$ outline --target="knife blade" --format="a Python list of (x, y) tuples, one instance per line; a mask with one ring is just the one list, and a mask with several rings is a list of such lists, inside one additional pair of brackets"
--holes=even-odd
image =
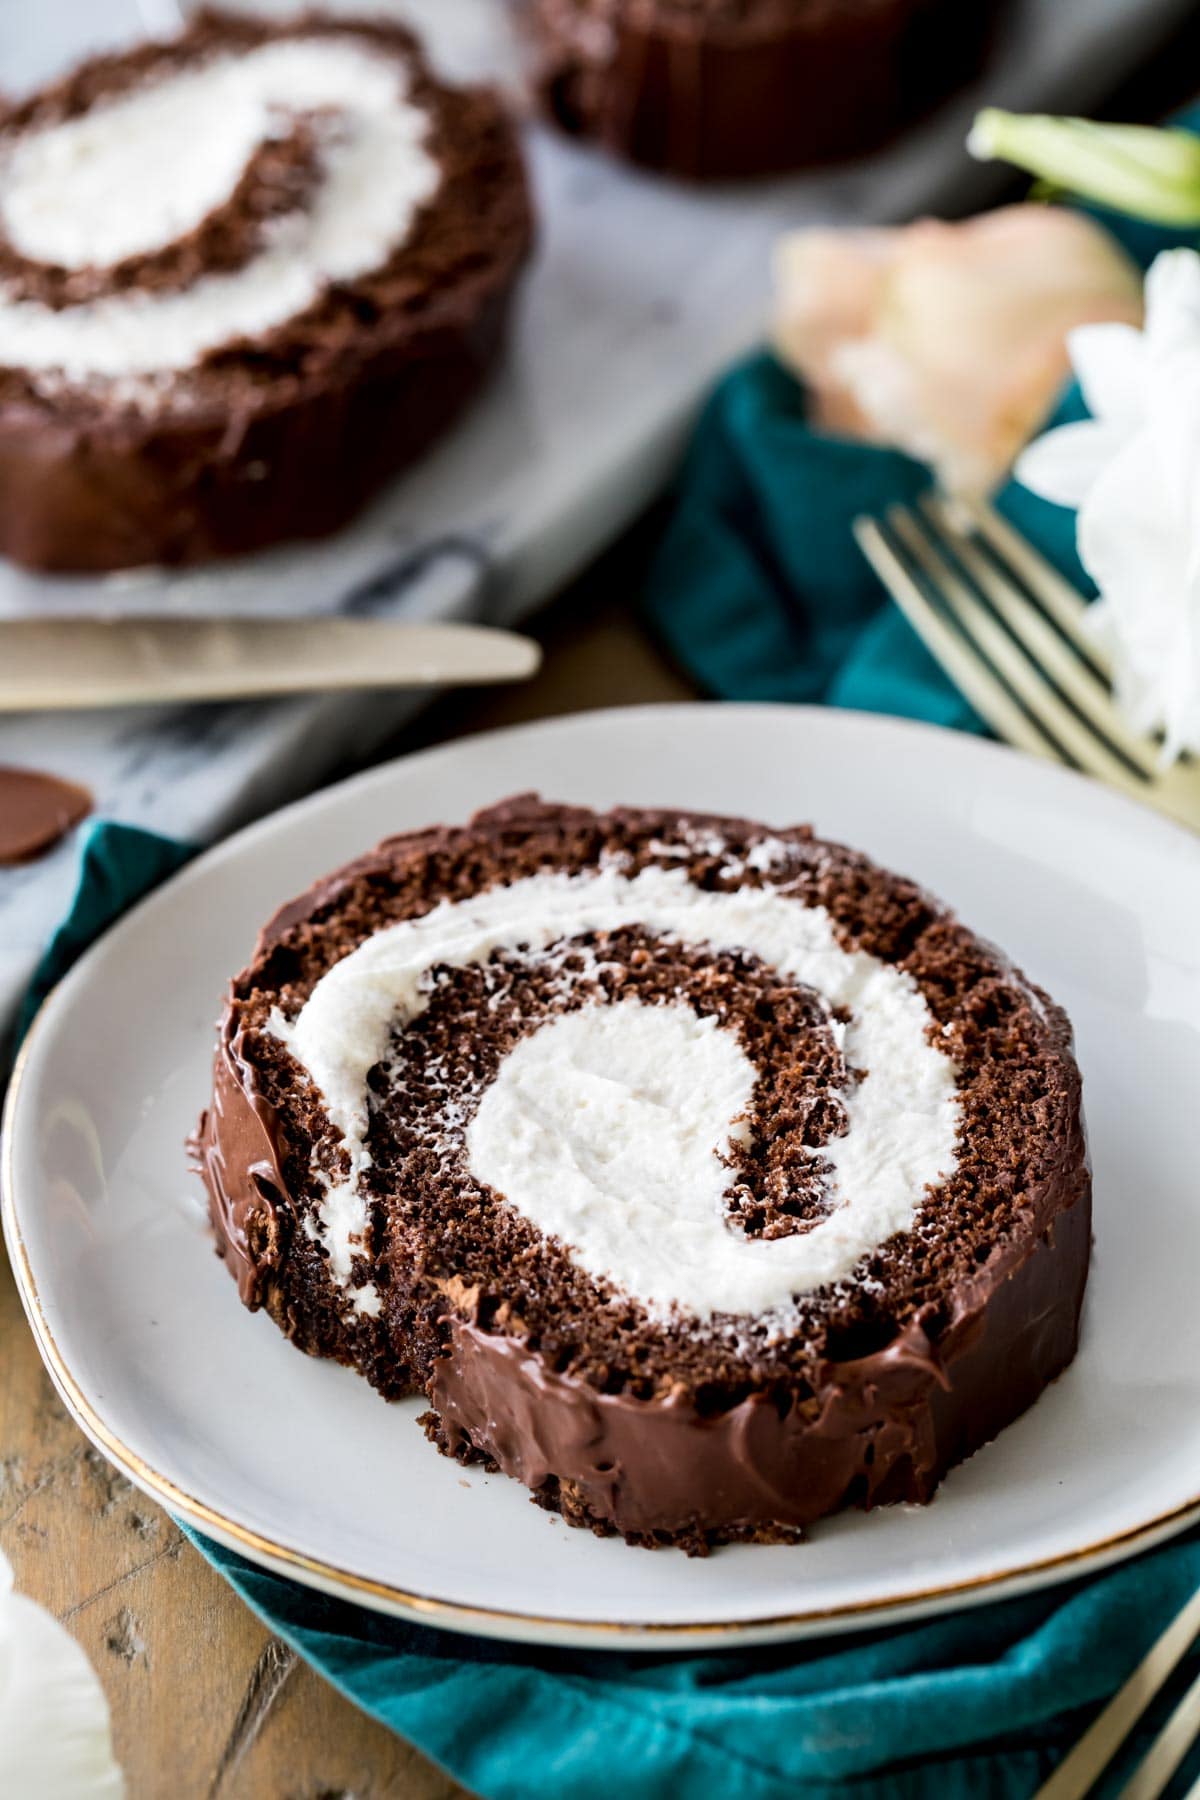
[(141, 617), (58, 616), (46, 619), (24, 618), (0, 622), (0, 712), (117, 707), (184, 701), (245, 699), (320, 691), (465, 685), (522, 680), (536, 672), (542, 656), (535, 641), (502, 629), (455, 623), (413, 623), (359, 618)]

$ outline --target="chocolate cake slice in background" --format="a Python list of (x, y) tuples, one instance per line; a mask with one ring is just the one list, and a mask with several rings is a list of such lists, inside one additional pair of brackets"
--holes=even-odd
[(533, 0), (533, 19), (543, 52), (542, 87), (549, 110), (563, 127), (647, 167), (697, 179), (760, 176), (868, 151), (973, 73), (985, 47), (999, 0)]
[(835, 1508), (929, 1499), (944, 1473), (1031, 1404), (1074, 1355), (1090, 1250), (1090, 1181), (1069, 1023), (1058, 1006), (916, 886), (809, 832), (666, 811), (594, 813), (522, 797), (453, 827), (391, 839), (280, 910), (232, 987), (218, 1042), (214, 1094), (194, 1141), (219, 1245), (248, 1305), (264, 1307), (300, 1347), (356, 1366), (387, 1396), (427, 1395), (426, 1429), (442, 1451), (498, 1466), (573, 1524), (700, 1553), (725, 1540), (786, 1541)]
[(306, 14), (284, 25), (204, 10), (179, 38), (92, 60), (63, 81), (0, 114), (0, 553), (35, 569), (95, 571), (148, 563), (191, 563), (335, 531), (456, 417), (497, 355), (516, 278), (531, 244), (531, 213), (519, 143), (498, 99), (485, 89), (452, 89), (432, 77), (415, 38), (398, 24)]

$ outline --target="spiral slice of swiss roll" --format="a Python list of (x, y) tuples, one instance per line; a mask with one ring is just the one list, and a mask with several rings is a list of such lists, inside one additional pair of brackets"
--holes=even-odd
[(426, 1430), (445, 1453), (498, 1466), (571, 1523), (699, 1553), (725, 1540), (781, 1541), (838, 1507), (929, 1499), (943, 1474), (1031, 1404), (1074, 1355), (1090, 1250), (1090, 1181), (1070, 1027), (1061, 1009), (917, 886), (802, 828), (778, 830), (736, 819), (620, 809), (605, 816), (522, 796), (456, 826), (393, 838), (281, 909), (232, 987), (216, 1050), (214, 1095), (194, 1141), (220, 1249), (250, 1307), (263, 1306), (302, 1349), (354, 1365), (387, 1396), (427, 1395)]
[(454, 89), (433, 78), (415, 38), (399, 25), (308, 14), (281, 25), (205, 10), (178, 37), (87, 62), (66, 79), (0, 114), (0, 553), (36, 569), (101, 570), (151, 563), (189, 563), (334, 531), (449, 424), (476, 389), (500, 349), (514, 284), (531, 245), (531, 213), (519, 141), (496, 96), (484, 89)]

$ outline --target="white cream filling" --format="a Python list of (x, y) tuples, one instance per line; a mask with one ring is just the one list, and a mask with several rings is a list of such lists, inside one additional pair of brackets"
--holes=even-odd
[(675, 1302), (700, 1315), (721, 1308), (728, 1284), (775, 1278), (771, 1245), (745, 1238), (726, 1222), (723, 1197), (733, 1177), (727, 1160), (748, 1129), (736, 1121), (749, 1108), (758, 1073), (733, 1032), (682, 1004), (651, 1005), (628, 1000), (612, 1005), (596, 1004), (559, 1016), (516, 1044), (485, 1093), (466, 1136), (470, 1171), (570, 1249), (578, 1263), (662, 1312)]
[(0, 225), (24, 256), (73, 268), (108, 265), (162, 247), (192, 228), (230, 196), (255, 148), (301, 115), (313, 116), (321, 136), (321, 182), (308, 205), (271, 222), (264, 246), (239, 270), (202, 277), (186, 290), (159, 294), (133, 290), (58, 309), (0, 295), (0, 363), (37, 371), (58, 370), (73, 378), (134, 376), (183, 369), (220, 345), (269, 331), (306, 309), (330, 282), (353, 279), (383, 264), (408, 235), (419, 207), (436, 191), (440, 169), (426, 147), (429, 116), (409, 100), (404, 66), (352, 40), (321, 37), (268, 44), (238, 56), (225, 56), (98, 106), (80, 119), (28, 133), (0, 161)]
[[(482, 1101), (467, 1141), (476, 1176), (503, 1169), (502, 1194), (541, 1232), (558, 1236), (587, 1273), (609, 1279), (661, 1316), (675, 1306), (697, 1316), (762, 1314), (787, 1307), (796, 1297), (848, 1277), (862, 1256), (911, 1224), (927, 1190), (954, 1170), (959, 1112), (954, 1064), (927, 1036), (932, 1017), (915, 983), (892, 965), (838, 945), (829, 914), (772, 888), (709, 893), (692, 886), (683, 869), (652, 866), (629, 878), (610, 865), (581, 874), (543, 873), (378, 931), (324, 975), (293, 1022), (274, 1014), (272, 1028), (310, 1075), (345, 1142), (351, 1173), (329, 1187), (320, 1213), (335, 1276), (365, 1236), (368, 1211), (358, 1183), (369, 1164), (367, 1072), (387, 1055), (390, 1032), (423, 1011), (422, 977), (434, 966), (484, 963), (496, 949), (540, 951), (559, 939), (635, 925), (681, 942), (744, 950), (849, 1014), (842, 1041), (848, 1065), (866, 1074), (843, 1095), (849, 1129), (821, 1150), (832, 1167), (829, 1214), (804, 1234), (769, 1241), (749, 1240), (724, 1215), (720, 1197), (733, 1178), (726, 1170), (718, 1188), (712, 1164), (748, 1100), (748, 1060), (732, 1035), (697, 1020), (684, 1028), (677, 1008), (612, 1007), (606, 1024), (588, 1007), (584, 1024), (547, 1026), (513, 1051)], [(565, 1125), (573, 1100), (601, 1093), (594, 1080), (607, 1074), (617, 1085), (604, 1102), (622, 1130), (638, 1121), (639, 1141), (610, 1144), (611, 1154), (627, 1157), (632, 1186), (597, 1179), (606, 1132), (573, 1140)], [(646, 1148), (646, 1130), (657, 1106), (670, 1141), (691, 1146), (672, 1195), (667, 1171)], [(565, 1178), (585, 1142), (591, 1159), (578, 1178)], [(575, 1075), (556, 1064), (563, 1046), (577, 1058)], [(664, 1065), (669, 1050), (684, 1059), (678, 1081)], [(522, 1112), (521, 1145), (501, 1142)]]

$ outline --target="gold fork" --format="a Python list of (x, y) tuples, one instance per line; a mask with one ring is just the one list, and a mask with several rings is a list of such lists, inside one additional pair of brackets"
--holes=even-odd
[(1132, 730), (1113, 700), (1109, 660), (1085, 624), (1086, 600), (1010, 525), (986, 504), (946, 499), (929, 492), (913, 508), (895, 504), (879, 519), (863, 516), (854, 521), (855, 537), (867, 558), (926, 645), (977, 712), (1003, 738), (1024, 750), (1065, 763), (1109, 784), (1196, 829), (1200, 829), (1200, 764), (1186, 758), (1164, 768), (1157, 742)]
[[(1027, 751), (1068, 763), (1200, 830), (1200, 768), (1188, 759), (1163, 769), (1157, 744), (1131, 730), (1113, 701), (1108, 661), (1084, 623), (1088, 603), (991, 507), (928, 495), (911, 508), (896, 504), (879, 520), (860, 516), (853, 529), (863, 552), (929, 649), (976, 710), (1003, 738)], [(1034, 1800), (1084, 1800), (1200, 1632), (1199, 1592), (1186, 1604), (1043, 1787)], [(1120, 1800), (1157, 1800), (1200, 1734), (1200, 1682), (1197, 1675), (1123, 1789)], [(1200, 1781), (1186, 1799), (1200, 1800)]]
[[(1178, 1665), (1200, 1631), (1200, 1591), (1188, 1601), (1156, 1641), (1136, 1669), (1035, 1796), (1033, 1800), (1082, 1800), (1109, 1766), (1127, 1736)], [(1121, 1791), (1120, 1800), (1157, 1800), (1200, 1734), (1200, 1679), (1197, 1675)], [(1200, 1779), (1189, 1790), (1184, 1800), (1200, 1800)]]

